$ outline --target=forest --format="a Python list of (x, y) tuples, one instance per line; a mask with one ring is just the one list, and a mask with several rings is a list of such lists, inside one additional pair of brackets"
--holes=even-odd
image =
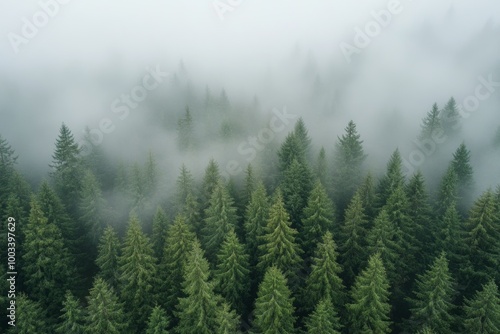
[[(110, 159), (101, 146), (94, 145), (85, 153), (70, 129), (63, 123), (55, 141), (49, 173), (38, 185), (30, 184), (16, 167), (18, 156), (5, 137), (0, 137), (0, 183), (2, 294), (2, 319), (8, 316), (7, 221), (16, 220), (15, 234), (17, 279), (15, 289), (15, 327), (2, 320), (3, 329), (10, 333), (69, 333), (224, 334), (251, 333), (274, 334), (302, 333), (317, 334), (359, 333), (500, 333), (500, 187), (493, 185), (478, 192), (469, 149), (452, 123), (458, 116), (456, 101), (452, 98), (441, 109), (435, 103), (422, 119), (419, 138), (423, 143), (440, 131), (458, 143), (436, 184), (429, 184), (421, 170), (406, 176), (400, 151), (395, 147), (382, 173), (374, 173), (366, 162), (368, 154), (355, 122), (350, 120), (330, 148), (316, 147), (304, 120), (299, 116), (279, 143), (263, 148), (239, 176), (223, 177), (224, 167), (215, 159), (208, 160), (199, 176), (182, 163), (175, 175), (165, 175), (153, 151), (148, 152), (142, 161), (131, 163)], [(186, 106), (176, 121), (176, 143), (180, 153), (196, 155), (212, 141), (229, 141), (236, 136), (237, 123), (221, 120), (218, 132), (202, 136), (196, 130), (205, 119)], [(216, 113), (232, 113), (224, 90), (218, 99), (206, 91), (203, 108), (208, 120)], [(499, 146), (499, 134), (490, 144), (492, 149)], [(448, 154), (440, 148), (436, 156)]]

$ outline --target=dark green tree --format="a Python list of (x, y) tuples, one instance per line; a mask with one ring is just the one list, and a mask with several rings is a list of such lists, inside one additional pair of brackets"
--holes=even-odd
[(93, 245), (97, 245), (98, 242), (104, 230), (107, 218), (106, 210), (107, 204), (104, 198), (99, 184), (95, 176), (89, 171), (85, 171), (82, 182), (80, 205), (80, 214), (81, 220), (86, 230), (89, 239)]
[(31, 334), (35, 333), (44, 334), (48, 334), (52, 333), (52, 326), (47, 323), (47, 312), (39, 302), (32, 300), (24, 293), (20, 293), (16, 298), (16, 316), (15, 327), (11, 327), (8, 333), (19, 334)]
[(257, 187), (258, 183), (254, 170), (251, 164), (250, 163), (245, 171), (245, 179), (243, 191), (241, 195), (242, 203), (242, 205), (246, 208), (250, 202), (251, 200), (252, 194)]
[(240, 334), (239, 328), (240, 318), (233, 309), (232, 311), (230, 307), (225, 301), (219, 307), (217, 311), (217, 319), (218, 329), (217, 334)]
[(85, 334), (85, 315), (84, 310), (79, 300), (69, 291), (66, 291), (65, 299), (63, 303), (62, 314), (60, 317), (61, 321), (59, 325), (56, 328), (56, 332), (62, 334), (72, 333), (73, 334)]
[(451, 327), (454, 320), (452, 313), (454, 308), (453, 301), (455, 296), (454, 281), (449, 272), (446, 255), (443, 251), (439, 257), (437, 257), (431, 267), (422, 275), (418, 275), (416, 283), (415, 298), (411, 299), (411, 316), (409, 322), (412, 328), (416, 330), (428, 327), (432, 330), (441, 333), (452, 333)]
[(444, 129), (447, 134), (452, 134), (458, 130), (460, 126), (459, 121), (460, 123), (460, 116), (458, 112), (458, 108), (455, 100), (452, 96), (445, 105), (441, 113), (441, 122)]
[(210, 204), (210, 200), (215, 189), (220, 181), (221, 176), (218, 163), (214, 159), (210, 159), (210, 160), (205, 170), (201, 188), (201, 200), (202, 204), (201, 209), (204, 210), (208, 208)]
[(269, 212), (269, 201), (264, 184), (260, 181), (257, 185), (255, 190), (252, 192), (250, 201), (246, 209), (245, 220), (244, 224), (245, 232), (246, 245), (248, 253), (250, 256), (250, 263), (253, 267), (257, 265), (259, 253), (259, 247), (262, 243), (262, 237), (265, 233)]
[(455, 172), (457, 176), (457, 194), (459, 199), (458, 204), (459, 209), (464, 216), (468, 209), (468, 208), (472, 201), (473, 185), (474, 185), (473, 176), (473, 169), (470, 163), (470, 152), (464, 143), (461, 143), (460, 145), (453, 155), (453, 160), (451, 161), (451, 165)]
[(312, 188), (312, 181), (310, 171), (306, 164), (294, 159), (289, 167), (285, 170), (281, 186), (285, 206), (290, 215), (293, 228), (299, 229), (301, 225), (302, 212), (305, 207)]
[(325, 297), (318, 302), (315, 309), (306, 321), (307, 334), (340, 334), (341, 325), (335, 309), (330, 299)]
[(298, 140), (301, 146), (304, 153), (304, 158), (308, 159), (310, 155), (310, 152), (311, 140), (308, 134), (308, 131), (306, 127), (302, 117), (298, 117), (300, 118), (296, 121), (294, 128), (294, 133)]
[(195, 189), (194, 188), (194, 179), (191, 173), (187, 167), (183, 164), (180, 169), (180, 174), (177, 179), (176, 182), (175, 207), (178, 213), (182, 212), (185, 207), (187, 198), (189, 194), (194, 194)]
[(324, 147), (322, 147), (318, 155), (315, 166), (314, 167), (314, 175), (323, 185), (325, 187), (329, 186), (328, 167), (328, 165), (326, 157), (326, 153)]
[(477, 291), (473, 299), (465, 301), (464, 309), (465, 313), (464, 326), (465, 333), (489, 334), (500, 333), (500, 297), (498, 293), (498, 288), (493, 279), (483, 286), (481, 291)]
[(304, 148), (300, 140), (294, 132), (292, 132), (287, 135), (278, 152), (279, 164), (279, 169), (282, 177), (287, 169), (291, 166), (293, 161), (296, 160), (300, 163), (306, 163)]
[(378, 208), (382, 208), (387, 202), (387, 201), (396, 188), (400, 187), (404, 187), (405, 183), (405, 179), (404, 175), (402, 171), (402, 159), (398, 148), (392, 154), (387, 165), (386, 169), (386, 173), (380, 180), (377, 189), (378, 195)]
[(119, 278), (118, 261), (120, 257), (121, 244), (115, 231), (111, 226), (105, 227), (105, 229), (98, 246), (98, 254), (96, 260), (96, 264), (99, 269), (99, 277), (106, 281), (108, 285), (116, 289), (118, 285)]
[(419, 139), (424, 140), (429, 139), (433, 139), (434, 136), (440, 136), (442, 131), (443, 133), (444, 131), (442, 122), (441, 124), (440, 111), (437, 104), (438, 103), (434, 103), (431, 110), (427, 113), (424, 119), (422, 120), (421, 131)]
[(155, 195), (158, 189), (158, 182), (160, 177), (155, 156), (154, 155), (150, 149), (144, 167), (144, 184), (145, 194), (150, 201)]
[(86, 323), (86, 333), (105, 334), (119, 334), (128, 333), (129, 327), (127, 318), (124, 311), (124, 306), (122, 302), (120, 302), (112, 287), (111, 287), (101, 278), (96, 278), (88, 296), (88, 301)]
[(155, 258), (160, 261), (163, 254), (164, 247), (166, 235), (166, 232), (168, 228), (169, 223), (168, 218), (166, 214), (162, 208), (158, 206), (155, 216), (153, 218), (152, 231), (151, 240)]
[(3, 189), (0, 193), (0, 210), (3, 212), (6, 208), (7, 204), (7, 200), (12, 190), (11, 186), (11, 179), (15, 171), (15, 166), (18, 157), (16, 156), (14, 151), (9, 143), (0, 135), (0, 189)]
[(361, 140), (356, 128), (356, 124), (351, 120), (345, 129), (345, 134), (338, 138), (335, 148), (335, 150), (332, 179), (333, 185), (333, 193), (336, 205), (341, 215), (347, 207), (353, 195), (361, 182), (363, 163), (366, 158), (363, 147), (363, 141)]
[(145, 333), (146, 334), (169, 334), (168, 328), (170, 323), (169, 319), (165, 311), (161, 307), (157, 305), (153, 309), (149, 318)]
[(389, 316), (391, 309), (389, 302), (389, 284), (383, 263), (379, 254), (374, 254), (369, 259), (367, 268), (362, 271), (357, 277), (354, 285), (351, 291), (351, 295), (353, 302), (346, 306), (350, 314), (351, 329), (353, 333), (390, 333), (391, 322)]
[(294, 326), (295, 321), (294, 312), (295, 310), (293, 304), (294, 299), (287, 285), (287, 280), (284, 274), (276, 266), (270, 266), (267, 270), (263, 280), (259, 287), (258, 296), (255, 303), (254, 320), (254, 325), (256, 332), (264, 334), (287, 334), (296, 333)]
[(357, 191), (361, 197), (362, 204), (366, 215), (368, 220), (371, 221), (375, 218), (376, 214), (376, 206), (378, 202), (378, 199), (376, 191), (375, 182), (373, 176), (369, 171)]
[(448, 207), (452, 204), (456, 204), (458, 201), (458, 178), (454, 168), (451, 166), (449, 166), (446, 172), (441, 181), (438, 192), (436, 207), (436, 211), (438, 215), (443, 215)]
[(201, 218), (200, 205), (197, 198), (193, 193), (189, 193), (186, 198), (186, 202), (182, 214), (185, 218), (186, 222), (190, 227), (196, 234), (198, 238), (202, 237), (203, 219)]

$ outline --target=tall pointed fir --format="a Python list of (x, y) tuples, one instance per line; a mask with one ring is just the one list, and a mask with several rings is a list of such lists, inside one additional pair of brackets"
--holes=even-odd
[(248, 164), (248, 165), (245, 171), (245, 178), (243, 190), (241, 196), (240, 196), (242, 200), (242, 206), (246, 208), (250, 202), (252, 195), (258, 184), (258, 181), (254, 171), (254, 169), (251, 164)]
[(164, 210), (159, 206), (158, 206), (155, 214), (153, 218), (151, 239), (154, 255), (157, 260), (160, 261), (162, 257), (165, 242), (166, 232), (169, 225), (169, 221), (167, 216)]
[(302, 248), (307, 256), (311, 256), (317, 244), (326, 231), (333, 231), (334, 221), (334, 216), (335, 214), (333, 204), (329, 198), (324, 187), (318, 179), (315, 186), (311, 192), (308, 199), (307, 205), (303, 211), (301, 243), (302, 241)]
[(341, 215), (347, 207), (360, 183), (362, 173), (363, 163), (366, 158), (363, 147), (363, 141), (361, 140), (356, 128), (356, 124), (351, 120), (345, 129), (345, 134), (338, 138), (335, 149), (332, 180), (333, 186), (333, 193), (336, 205), (339, 211)]
[(169, 334), (168, 330), (170, 323), (169, 319), (166, 313), (160, 306), (156, 305), (153, 309), (149, 318), (146, 329), (145, 334)]
[(118, 263), (121, 253), (121, 244), (117, 234), (111, 226), (107, 226), (105, 229), (98, 246), (98, 254), (96, 260), (96, 265), (98, 266), (99, 270), (98, 276), (107, 282), (107, 284), (116, 289), (118, 287), (119, 277)]
[(193, 133), (194, 135), (193, 126), (193, 121), (192, 116), (190, 110), (188, 106), (186, 106), (184, 116), (178, 120), (177, 129), (178, 136), (177, 137), (178, 146), (180, 151), (185, 151), (190, 150), (194, 148), (194, 142)]
[(305, 162), (300, 162), (296, 159), (294, 159), (289, 167), (285, 170), (281, 184), (281, 187), (285, 206), (290, 215), (292, 226), (297, 229), (301, 229), (301, 222), (302, 212), (307, 203), (308, 198), (312, 187), (312, 181), (309, 169)]
[(326, 298), (322, 298), (317, 304), (313, 312), (309, 316), (306, 321), (307, 334), (340, 334), (341, 325), (335, 309), (330, 299)]
[(356, 192), (346, 210), (344, 222), (341, 228), (340, 243), (340, 250), (341, 258), (344, 270), (345, 280), (349, 287), (352, 283), (354, 278), (358, 273), (365, 262), (367, 257), (366, 242), (366, 228), (367, 222), (359, 193)]
[(297, 332), (294, 327), (295, 321), (294, 312), (295, 310), (293, 304), (294, 299), (287, 285), (287, 279), (280, 269), (274, 266), (270, 266), (267, 270), (259, 287), (258, 296), (255, 302), (254, 319), (255, 332), (266, 334), (292, 334)]
[(56, 333), (63, 334), (71, 333), (74, 334), (85, 334), (85, 313), (83, 308), (79, 300), (73, 296), (73, 295), (70, 291), (66, 291), (65, 299), (63, 303), (62, 314), (60, 317), (61, 321), (59, 325), (56, 328)]
[(470, 152), (464, 143), (461, 143), (453, 155), (453, 160), (451, 161), (451, 165), (455, 171), (457, 178), (457, 193), (459, 200), (457, 204), (460, 212), (465, 215), (472, 201), (472, 195), (474, 182), (473, 179), (473, 169), (470, 163)]
[(458, 111), (458, 108), (454, 97), (451, 97), (445, 105), (441, 113), (441, 122), (445, 132), (449, 136), (455, 134), (460, 128), (460, 123), (461, 117)]
[(14, 151), (9, 143), (0, 134), (0, 187), (3, 191), (0, 194), (0, 211), (4, 211), (6, 209), (7, 201), (11, 190), (11, 179), (15, 171), (15, 166), (18, 157), (16, 156)]
[(274, 202), (270, 208), (268, 221), (265, 229), (265, 233), (262, 239), (262, 243), (259, 247), (261, 255), (259, 259), (258, 266), (260, 273), (264, 273), (268, 267), (274, 266), (283, 272), (287, 277), (292, 285), (297, 284), (297, 273), (300, 268), (302, 260), (300, 256), (302, 251), (296, 241), (296, 236), (298, 232), (292, 228), (289, 216), (284, 206), (281, 192), (278, 188), (274, 197)]
[(350, 316), (351, 329), (353, 333), (372, 333), (377, 334), (390, 333), (391, 322), (389, 316), (391, 309), (389, 302), (389, 284), (384, 266), (379, 254), (374, 254), (369, 259), (367, 268), (362, 271), (357, 277), (354, 285), (351, 291), (351, 297), (353, 302), (347, 305)]
[(322, 183), (325, 188), (329, 186), (328, 168), (328, 165), (326, 157), (326, 152), (324, 148), (325, 147), (322, 147), (318, 155), (315, 166), (314, 167), (314, 176)]
[(198, 241), (197, 240), (192, 243), (192, 248), (189, 253), (184, 272), (183, 290), (186, 297), (180, 298), (177, 307), (177, 315), (179, 322), (176, 328), (176, 332), (180, 334), (189, 334), (193, 333), (208, 334), (218, 334), (217, 303), (216, 296), (214, 292), (214, 283), (209, 279), (210, 274), (208, 261), (204, 258), (204, 253)]
[(180, 169), (180, 173), (176, 181), (175, 206), (177, 213), (181, 213), (185, 206), (187, 198), (189, 194), (194, 194), (194, 179), (191, 173), (187, 167), (183, 164)]
[(381, 178), (377, 187), (377, 192), (379, 193), (378, 200), (378, 208), (382, 208), (387, 202), (387, 201), (396, 188), (400, 187), (404, 187), (405, 183), (405, 179), (404, 175), (402, 171), (402, 160), (401, 155), (398, 148), (392, 154), (387, 164), (386, 170), (386, 174)]
[(25, 239), (22, 256), (23, 264), (23, 273), (26, 291), (33, 298), (40, 301), (43, 301), (42, 306), (51, 314), (57, 315), (60, 310), (66, 289), (75, 289), (75, 278), (74, 260), (71, 256), (67, 248), (64, 246), (62, 234), (57, 226), (47, 220), (42, 211), (38, 202), (33, 198), (31, 205), (30, 217), (25, 229)]
[(162, 258), (159, 266), (160, 282), (160, 289), (159, 300), (166, 311), (168, 311), (168, 315), (172, 316), (171, 312), (177, 304), (178, 298), (183, 296), (182, 285), (184, 268), (187, 262), (188, 254), (192, 248), (192, 244), (196, 237), (194, 233), (182, 215), (178, 215), (167, 231)]
[(466, 333), (489, 334), (500, 333), (500, 297), (498, 293), (498, 288), (494, 280), (491, 280), (483, 286), (481, 290), (477, 291), (473, 299), (466, 300), (464, 307), (465, 315), (463, 323), (463, 327)]
[(234, 203), (225, 186), (221, 181), (219, 181), (212, 193), (209, 203), (209, 207), (205, 211), (205, 225), (202, 230), (205, 249), (207, 253), (207, 257), (211, 262), (215, 262), (216, 255), (227, 233), (232, 229), (236, 228), (237, 220), (236, 208), (234, 207)]
[[(459, 271), (471, 264), (466, 261), (465, 254), (462, 242), (463, 238), (463, 224), (462, 219), (458, 211), (455, 203), (450, 203), (450, 205), (447, 209), (442, 217), (438, 221), (438, 229), (436, 235), (436, 241), (435, 243), (437, 246), (435, 250), (429, 249), (429, 253), (436, 253), (435, 256), (439, 255), (440, 252), (444, 251), (447, 255), (447, 259), (449, 259), (449, 265), (450, 271), (456, 278), (462, 278)], [(460, 290), (463, 287), (457, 286)], [(462, 284), (466, 282), (458, 282)]]
[(107, 220), (106, 207), (106, 202), (104, 198), (99, 184), (95, 176), (89, 171), (85, 171), (82, 183), (80, 206), (80, 214), (81, 220), (86, 229), (88, 238), (91, 244), (96, 246), (103, 232)]
[(239, 328), (240, 322), (240, 318), (235, 311), (231, 309), (228, 303), (223, 301), (219, 307), (217, 311), (217, 321), (218, 329), (217, 334), (240, 334)]
[(437, 103), (434, 103), (431, 110), (428, 112), (422, 121), (421, 130), (419, 137), (420, 140), (427, 140), (431, 139), (434, 140), (434, 137), (442, 136), (441, 135), (444, 131), (443, 126), (441, 122), (440, 116), (440, 111), (438, 107)]
[(453, 166), (450, 165), (446, 171), (441, 181), (438, 192), (437, 196), (436, 209), (437, 214), (440, 215), (444, 214), (447, 208), (452, 204), (456, 204), (458, 201), (458, 177)]
[(48, 313), (40, 303), (31, 299), (24, 293), (20, 293), (16, 298), (16, 317), (15, 326), (10, 328), (8, 333), (17, 334), (31, 334), (35, 333), (40, 334), (53, 334), (52, 325), (47, 323)]
[(78, 211), (78, 205), (79, 193), (81, 189), (82, 171), (80, 164), (80, 149), (68, 127), (63, 123), (60, 129), (59, 135), (56, 141), (54, 154), (52, 156), (53, 160), (50, 166), (53, 170), (52, 174), (54, 181), (56, 190), (66, 207), (69, 213), (73, 218), (77, 217)]
[(279, 164), (280, 176), (282, 177), (287, 169), (291, 166), (293, 161), (296, 160), (300, 163), (306, 163), (304, 147), (300, 140), (294, 132), (288, 134), (283, 143), (282, 143), (278, 152)]
[[(88, 304), (86, 311), (86, 333), (105, 334), (117, 334), (128, 333), (130, 329), (128, 321), (124, 311), (124, 304), (120, 301), (113, 288), (108, 285), (102, 278), (96, 278), (87, 298)], [(135, 321), (138, 319), (132, 319)]]
[(157, 165), (156, 159), (154, 155), (151, 150), (149, 150), (144, 167), (144, 182), (145, 194), (149, 202), (154, 198), (158, 190), (158, 185), (160, 178), (159, 171)]
[(310, 310), (319, 303), (322, 298), (328, 299), (334, 305), (337, 310), (344, 306), (345, 298), (345, 288), (341, 279), (339, 276), (342, 271), (342, 267), (338, 264), (337, 260), (338, 254), (337, 255), (336, 245), (331, 233), (328, 230), (324, 235), (321, 241), (318, 245), (312, 260), (311, 272), (306, 280), (304, 295), (304, 305)]
[(225, 239), (217, 256), (218, 258), (216, 269), (214, 273), (214, 277), (216, 282), (216, 292), (223, 296), (230, 305), (242, 315), (246, 304), (248, 300), (250, 284), (249, 275), (249, 257), (246, 253), (244, 247), (239, 241), (237, 236), (233, 230), (230, 230), (226, 236)]
[(201, 187), (201, 204), (202, 202), (201, 209), (204, 211), (209, 207), (212, 194), (220, 181), (221, 176), (218, 163), (214, 159), (210, 159), (205, 171)]
[(373, 176), (369, 171), (363, 181), (359, 187), (357, 191), (361, 197), (362, 204), (366, 215), (368, 220), (371, 221), (375, 218), (376, 214), (376, 206), (378, 202), (378, 197), (376, 192), (375, 181)]
[(303, 153), (304, 151), (304, 156), (307, 161), (310, 157), (310, 153), (311, 139), (308, 134), (308, 131), (302, 117), (298, 117), (300, 118), (296, 121), (294, 128), (294, 133), (298, 140), (302, 148)]
[(443, 251), (439, 257), (437, 257), (431, 267), (422, 275), (418, 275), (416, 283), (415, 298), (411, 299), (411, 316), (409, 322), (410, 326), (415, 330), (423, 329), (425, 327), (429, 327), (430, 329), (443, 334), (449, 333), (453, 333), (452, 328), (454, 318), (452, 314), (454, 306), (453, 301), (455, 296), (454, 281), (449, 272), (446, 255)]
[(137, 330), (142, 330), (149, 316), (155, 300), (156, 274), (156, 260), (153, 255), (153, 250), (149, 238), (142, 232), (138, 218), (133, 215), (130, 219), (119, 260), (119, 289), (122, 300), (126, 303), (128, 312), (127, 313), (134, 322), (130, 325)]

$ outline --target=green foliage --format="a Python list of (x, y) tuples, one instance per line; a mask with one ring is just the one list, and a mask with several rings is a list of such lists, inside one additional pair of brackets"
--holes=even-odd
[(452, 313), (454, 306), (452, 302), (455, 296), (454, 282), (449, 272), (447, 259), (444, 252), (438, 257), (437, 257), (431, 267), (422, 275), (418, 275), (416, 283), (415, 298), (410, 300), (412, 305), (410, 323), (414, 329), (422, 329), (426, 327), (443, 334), (448, 333), (452, 333), (451, 327), (454, 320)]
[(321, 147), (320, 151), (317, 158), (316, 163), (314, 167), (314, 177), (318, 179), (322, 184), (325, 187), (329, 185), (328, 166), (327, 160), (326, 157), (326, 153), (324, 147)]
[(399, 187), (403, 188), (405, 184), (405, 178), (402, 171), (402, 160), (401, 155), (398, 148), (392, 154), (387, 165), (386, 169), (386, 173), (380, 180), (377, 189), (378, 194), (379, 192), (378, 201), (378, 207), (380, 208), (384, 206), (387, 202), (389, 198), (394, 192)]
[(306, 322), (307, 334), (340, 334), (340, 329), (341, 327), (337, 313), (330, 299), (328, 298), (324, 298), (318, 302), (314, 311), (308, 318)]
[(295, 320), (294, 313), (293, 298), (290, 291), (287, 286), (287, 280), (284, 274), (276, 266), (270, 266), (267, 270), (263, 280), (259, 287), (258, 295), (255, 303), (254, 320), (254, 325), (257, 332), (264, 334), (287, 334), (296, 333), (294, 326)]
[(186, 106), (184, 116), (178, 120), (177, 129), (178, 134), (177, 139), (179, 150), (184, 151), (193, 149), (195, 144), (194, 140), (193, 121), (190, 110), (188, 106)]
[(99, 183), (91, 171), (85, 171), (82, 182), (81, 197), (80, 204), (81, 220), (85, 227), (90, 240), (93, 244), (97, 244), (104, 230), (106, 219), (106, 202), (102, 194)]
[(121, 334), (128, 333), (129, 325), (124, 310), (124, 305), (119, 300), (112, 287), (111, 287), (101, 278), (96, 278), (87, 299), (88, 301), (86, 323), (86, 333), (105, 334)]
[(118, 287), (119, 274), (118, 267), (118, 262), (120, 255), (121, 244), (115, 231), (110, 225), (104, 231), (98, 246), (98, 254), (96, 259), (96, 263), (99, 268), (99, 277), (106, 281), (111, 287), (116, 288)]
[(208, 208), (210, 204), (209, 202), (215, 189), (219, 183), (221, 177), (219, 169), (219, 165), (217, 163), (214, 159), (210, 159), (209, 163), (206, 168), (202, 183), (201, 193), (202, 209), (204, 210)]
[(498, 293), (498, 288), (493, 279), (483, 286), (481, 291), (477, 291), (473, 299), (465, 301), (464, 309), (465, 313), (464, 326), (465, 333), (489, 334), (500, 333), (500, 297)]
[(10, 144), (0, 135), (0, 189), (2, 189), (2, 192), (0, 192), (0, 211), (3, 211), (6, 207), (9, 194), (12, 189), (12, 177), (15, 172), (15, 165), (18, 157), (15, 156), (15, 152), (12, 148)]
[(374, 220), (376, 211), (376, 206), (378, 201), (378, 197), (376, 192), (375, 183), (374, 179), (371, 173), (368, 173), (363, 181), (359, 187), (357, 191), (361, 197), (362, 204), (366, 215), (369, 220)]
[(379, 334), (391, 332), (390, 328), (391, 322), (389, 316), (391, 306), (389, 303), (389, 284), (383, 263), (379, 254), (374, 254), (369, 259), (367, 268), (358, 275), (351, 291), (351, 295), (353, 302), (347, 305), (350, 315), (352, 333), (370, 333)]
[(217, 311), (217, 317), (218, 329), (217, 334), (238, 334), (241, 332), (238, 330), (240, 319), (238, 315), (237, 315), (235, 311), (230, 309), (229, 305), (226, 303), (224, 301)]
[(40, 334), (48, 334), (52, 333), (51, 326), (47, 322), (47, 313), (40, 303), (32, 300), (22, 293), (16, 297), (16, 316), (15, 327), (11, 327), (8, 333), (23, 334), (31, 334), (35, 333)]
[(63, 302), (62, 315), (60, 316), (61, 322), (56, 328), (56, 332), (62, 334), (72, 333), (73, 334), (85, 334), (85, 313), (83, 308), (79, 300), (73, 296), (73, 295), (70, 291), (66, 291), (65, 301)]
[(291, 166), (293, 161), (295, 160), (300, 163), (305, 163), (305, 155), (303, 143), (301, 141), (293, 131), (287, 135), (278, 152), (279, 164), (279, 169), (282, 176), (285, 171)]
[(289, 167), (284, 171), (281, 185), (285, 206), (290, 215), (290, 217), (292, 224), (296, 229), (300, 228), (300, 220), (302, 216), (302, 212), (307, 203), (308, 198), (312, 187), (312, 184), (310, 172), (306, 164), (295, 159), (294, 159)]
[(471, 195), (473, 191), (473, 171), (472, 167), (470, 163), (470, 152), (464, 143), (461, 143), (460, 145), (453, 155), (453, 159), (451, 162), (451, 166), (454, 170), (457, 176), (457, 193), (459, 200), (458, 205), (464, 215), (468, 207), (472, 199)]
[(257, 185), (255, 190), (252, 192), (250, 201), (246, 209), (244, 225), (246, 241), (246, 245), (248, 252), (250, 255), (250, 263), (253, 267), (258, 263), (259, 247), (262, 243), (262, 237), (265, 233), (269, 212), (269, 201), (264, 184), (260, 181)]
[(301, 147), (301, 149), (304, 153), (304, 157), (307, 158), (309, 157), (310, 148), (311, 144), (311, 140), (308, 134), (308, 131), (306, 127), (302, 117), (299, 117), (299, 118), (295, 124), (294, 129), (294, 133), (298, 140)]
[(168, 328), (169, 326), (169, 319), (165, 311), (161, 307), (157, 305), (153, 309), (149, 318), (148, 321), (145, 334), (169, 334)]
[(254, 170), (251, 164), (248, 164), (248, 165), (245, 171), (245, 178), (243, 191), (241, 195), (242, 203), (243, 207), (247, 207), (250, 202), (252, 195), (252, 194), (255, 190), (258, 184), (258, 182), (255, 175)]
[(183, 163), (180, 170), (180, 174), (176, 181), (175, 207), (177, 212), (181, 212), (185, 208), (187, 198), (189, 194), (194, 194), (194, 179), (191, 173)]
[(421, 131), (419, 138), (422, 140), (430, 139), (433, 140), (434, 136), (440, 136), (440, 132), (444, 132), (440, 117), (440, 112), (437, 103), (434, 103), (431, 110), (427, 113), (425, 118), (422, 120)]
[(165, 241), (166, 233), (169, 223), (168, 219), (163, 209), (159, 205), (158, 207), (155, 216), (153, 217), (152, 232), (151, 238), (154, 255), (156, 259), (160, 260), (163, 254), (164, 247)]

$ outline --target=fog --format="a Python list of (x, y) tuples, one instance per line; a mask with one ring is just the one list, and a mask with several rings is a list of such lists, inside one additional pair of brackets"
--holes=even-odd
[[(54, 1), (4, 1), (0, 3), (0, 95), (0, 133), (19, 154), (19, 168), (35, 185), (46, 176), (61, 122), (68, 125), (78, 140), (82, 139), (85, 127), (98, 128), (102, 119), (111, 119), (115, 130), (103, 135), (101, 144), (109, 158), (131, 162), (144, 160), (149, 149), (157, 155), (167, 189), (174, 181), (183, 162), (198, 176), (213, 156), (223, 167), (228, 160), (237, 160), (243, 167), (250, 161), (237, 150), (240, 144), (266, 127), (277, 110), (303, 117), (317, 153), (322, 145), (331, 160), (337, 138), (351, 119), (356, 123), (368, 155), (367, 166), (377, 175), (383, 172), (390, 154), (398, 147), (407, 162), (418, 147), (415, 143), (422, 119), (436, 101), (441, 109), (452, 95), (459, 105), (476, 93), (476, 87), (485, 80), (500, 82), (500, 2), (492, 0), (466, 1), (356, 1), (355, 5), (345, 1), (170, 1)], [(424, 171), (432, 188), (442, 175), (456, 148), (463, 140), (471, 151), (471, 162), (474, 168), (477, 192), (500, 183), (500, 151), (491, 145), (500, 121), (500, 87), (494, 85), (487, 99), (482, 99), (477, 109), (462, 117), (459, 137), (447, 140), (420, 164), (407, 169), (409, 174), (420, 168)], [(231, 106), (230, 119), (235, 119), (241, 126), (229, 142), (206, 140), (195, 154), (180, 153), (176, 144), (176, 125), (187, 104), (192, 111), (198, 138), (210, 138), (211, 130), (220, 125), (220, 120), (203, 118), (203, 103), (207, 88), (215, 98), (225, 91)], [(129, 114), (115, 113), (112, 108), (113, 101), (130, 92), (155, 68), (168, 73)], [(388, 12), (390, 6), (398, 9), (379, 28), (362, 48), (356, 44), (357, 28), (363, 30), (375, 21), (374, 13)], [(23, 26), (42, 10), (42, 4), (50, 4), (53, 16), (27, 38)], [(274, 152), (293, 125), (292, 120), (256, 157), (264, 162)], [(355, 47), (357, 51), (345, 57), (345, 44)], [(156, 117), (160, 110), (163, 118), (161, 125)]]

